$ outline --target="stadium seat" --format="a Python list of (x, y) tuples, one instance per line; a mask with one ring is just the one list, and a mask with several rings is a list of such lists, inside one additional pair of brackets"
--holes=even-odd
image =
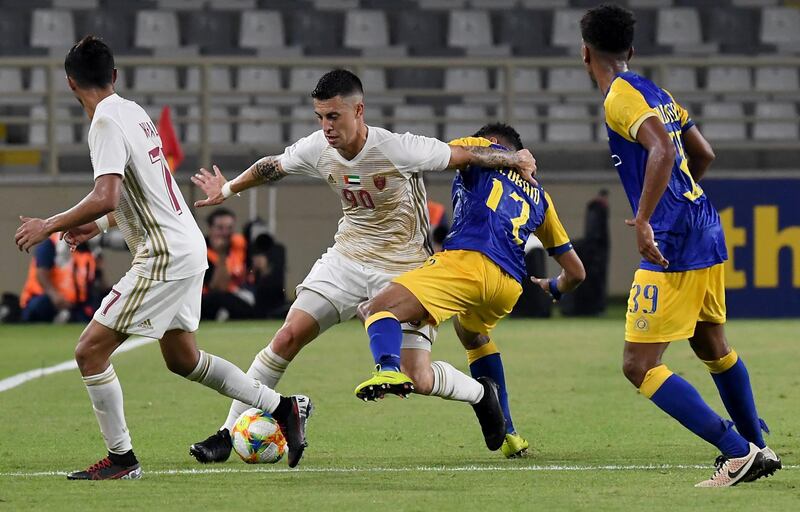
[(360, 71), (359, 77), (365, 90), (366, 102), (371, 105), (395, 105), (403, 102), (403, 98), (395, 95), (387, 94), (387, 84), (386, 73), (383, 68), (366, 68)]
[[(247, 96), (239, 95), (225, 94), (226, 92), (230, 93), (233, 89), (232, 84), (230, 68), (223, 66), (211, 66), (209, 73), (209, 85), (211, 93), (211, 102), (218, 105), (237, 105), (249, 102)], [(187, 68), (185, 91), (200, 92), (200, 68), (196, 67)]]
[(142, 48), (174, 48), (180, 46), (180, 37), (177, 17), (175, 12), (150, 10), (137, 11), (136, 20), (135, 46)]
[(476, 105), (448, 105), (445, 109), (445, 117), (447, 121), (444, 128), (444, 140), (448, 141), (473, 134), (487, 121), (487, 113), (485, 107)]
[(420, 9), (430, 9), (445, 10), (462, 9), (466, 7), (466, 0), (416, 0), (417, 3)]
[(19, 96), (8, 95), (10, 94), (23, 92), (22, 69), (13, 67), (0, 67), (0, 105), (25, 104), (33, 104), (40, 103), (39, 98), (26, 98)]
[(438, 137), (438, 131), (436, 123), (431, 120), (435, 115), (433, 107), (428, 105), (398, 105), (394, 110), (395, 121), (392, 130), (397, 133), (402, 133), (409, 132), (414, 134), (432, 137)]
[(762, 10), (760, 37), (762, 43), (776, 45), (779, 50), (786, 48), (793, 50), (797, 50), (800, 45), (800, 9), (787, 7), (769, 7)]
[(281, 124), (277, 121), (279, 114), (277, 108), (258, 106), (245, 106), (240, 109), (240, 117), (249, 119), (239, 123), (237, 133), (236, 142), (247, 144), (278, 144), (284, 141), (282, 134)]
[(45, 48), (70, 48), (75, 41), (75, 30), (72, 12), (67, 10), (57, 10), (37, 9), (33, 11), (33, 17), (30, 42), (32, 47)]
[(746, 122), (742, 121), (734, 121), (726, 120), (726, 118), (744, 117), (744, 110), (742, 104), (727, 102), (725, 103), (706, 103), (702, 105), (702, 123), (700, 123), (700, 128), (703, 134), (708, 140), (712, 141), (747, 140)]
[[(230, 117), (227, 107), (211, 107), (209, 111), (210, 118), (209, 125), (209, 142), (213, 144), (224, 144), (232, 142), (232, 125), (227, 122), (213, 120), (216, 119)], [(199, 122), (188, 122), (185, 134), (185, 142), (195, 144), (200, 143), (200, 123)], [(201, 114), (200, 106), (196, 105), (190, 105), (187, 113), (188, 117), (199, 118)]]
[(239, 36), (239, 23), (235, 14), (225, 11), (213, 11), (196, 10), (179, 13), (180, 29), (183, 36), (182, 44), (198, 47), (203, 54), (230, 54), (237, 53), (233, 50), (238, 46)]
[(515, 56), (540, 56), (552, 53), (551, 48), (546, 39), (552, 18), (552, 10), (503, 9), (492, 13), (494, 20), (496, 37), (499, 44), (505, 44), (510, 46)]
[(451, 10), (448, 25), (448, 47), (464, 49), (468, 55), (489, 57), (494, 56), (509, 56), (512, 48), (508, 45), (495, 45), (492, 33), (492, 25), (488, 11), (468, 10)]
[[(548, 85), (547, 90), (552, 93), (594, 93), (591, 80), (585, 69), (577, 67), (569, 67), (567, 68), (552, 68), (549, 70)], [(595, 101), (598, 98), (592, 97)]]
[(385, 12), (380, 10), (354, 10), (346, 12), (344, 39), (344, 46), (359, 49), (381, 47), (385, 47), (389, 46), (389, 33), (387, 17)]
[[(218, 10), (240, 11), (247, 10), (252, 10), (256, 8), (257, 4), (256, 0), (208, 0), (209, 9)], [(274, 1), (270, 3), (274, 3)]]
[(628, 0), (628, 5), (632, 8), (643, 8), (666, 7), (670, 7), (674, 4), (673, 0)]
[(476, 93), (475, 100), (480, 101), (482, 99), (487, 100), (486, 95), (490, 92), (489, 79), (489, 73), (488, 69), (475, 67), (469, 68), (454, 68), (445, 69), (445, 81), (444, 90), (451, 91), (461, 94), (466, 93)]
[(133, 82), (131, 89), (136, 92), (143, 93), (147, 93), (157, 91), (161, 92), (178, 89), (178, 79), (177, 68), (170, 66), (139, 66), (134, 68)]
[(285, 41), (284, 26), (280, 12), (276, 11), (242, 11), (240, 19), (239, 46), (243, 48), (254, 48), (258, 49), (267, 48), (280, 48), (285, 46)]
[(157, 0), (157, 6), (159, 10), (201, 10), (205, 5), (207, 0)]
[(315, 88), (320, 78), (331, 69), (328, 68), (316, 67), (311, 68), (295, 67), (290, 70), (289, 81), (289, 85), (288, 89), (293, 92), (300, 93), (307, 97)]
[(559, 9), (568, 7), (569, 4), (569, 0), (520, 0), (521, 5), (526, 8), (551, 9), (559, 8)]
[[(59, 119), (70, 118), (70, 112), (68, 108), (64, 107), (56, 107), (55, 114), (57, 118), (56, 127), (56, 142), (59, 144), (73, 144), (75, 141), (73, 125)], [(47, 136), (47, 123), (36, 123), (30, 125), (28, 143), (34, 145), (42, 145), (48, 143)], [(31, 108), (30, 114), (31, 120), (45, 120), (48, 118), (47, 107), (40, 105), (36, 105)]]
[(752, 82), (751, 71), (749, 68), (740, 66), (733, 67), (721, 66), (712, 66), (708, 69), (706, 89), (712, 92), (746, 92), (752, 90)]
[(685, 7), (673, 8), (659, 9), (657, 17), (657, 21), (656, 42), (661, 45), (679, 47), (690, 45), (698, 45), (702, 43), (702, 38), (700, 24), (700, 16), (696, 9)]
[(798, 76), (798, 69), (795, 67), (756, 67), (755, 88), (757, 91), (768, 92), (800, 92), (800, 80)]
[(95, 34), (101, 36), (106, 43), (110, 46), (116, 55), (119, 54), (123, 55), (130, 52), (132, 46), (133, 34), (132, 25), (120, 12), (110, 9), (101, 9), (89, 11), (80, 11), (76, 13), (76, 19), (80, 35), (87, 34)]
[[(758, 103), (756, 106), (755, 115), (757, 119), (754, 124), (753, 133), (754, 140), (797, 140), (800, 136), (797, 119), (797, 109), (795, 104), (791, 103)], [(788, 119), (771, 121), (770, 119)], [(786, 118), (795, 118), (793, 121)]]
[(511, 120), (512, 125), (519, 133), (524, 146), (529, 147), (531, 143), (538, 142), (541, 140), (541, 125), (539, 122), (540, 117), (536, 105), (526, 104), (518, 104), (514, 106), (513, 115), (513, 120)]
[[(56, 69), (52, 76), (52, 83), (57, 95), (57, 102), (61, 104), (74, 105), (75, 100), (73, 94), (70, 90), (62, 70)], [(47, 71), (43, 68), (33, 68), (30, 74), (29, 91), (44, 94), (47, 90)]]
[(514, 9), (518, 5), (519, 1), (517, 0), (469, 0), (469, 5), (475, 9), (483, 9), (506, 10)]
[(311, 0), (315, 9), (318, 10), (336, 10), (345, 11), (354, 10), (359, 7), (359, 0)]
[(395, 35), (391, 44), (407, 46), (414, 54), (423, 55), (437, 53), (446, 46), (446, 35), (442, 29), (446, 22), (444, 13), (436, 11), (424, 11), (412, 9), (400, 12), (392, 16), (393, 28), (390, 32)]
[(59, 9), (94, 9), (99, 8), (100, 0), (53, 0), (52, 3), (53, 7)]
[(591, 122), (585, 118), (590, 118), (589, 107), (586, 105), (550, 105), (548, 108), (548, 125), (546, 135), (547, 142), (591, 142), (593, 137)]
[(551, 45), (566, 50), (571, 54), (579, 54), (581, 46), (580, 24), (580, 20), (585, 11), (581, 9), (564, 9), (555, 12), (552, 29)]
[(289, 34), (291, 44), (300, 46), (304, 49), (304, 53), (333, 55), (341, 52), (344, 25), (343, 14), (338, 11), (318, 11), (307, 9), (294, 10), (290, 17)]
[(742, 9), (730, 7), (711, 10), (708, 16), (707, 29), (706, 34), (708, 39), (719, 44), (722, 53), (749, 54), (757, 54), (760, 49), (757, 37), (759, 12), (751, 9)]
[(663, 87), (672, 93), (676, 93), (695, 92), (699, 89), (697, 73), (695, 67), (669, 66), (664, 67), (664, 75), (659, 83), (663, 84)]
[(254, 66), (245, 66), (237, 69), (236, 91), (246, 91), (254, 96), (256, 103), (267, 105), (293, 105), (298, 103), (302, 100), (297, 96), (274, 94), (283, 90), (281, 83), (281, 74), (278, 68)]
[(289, 127), (289, 137), (288, 141), (290, 144), (295, 142), (301, 138), (305, 137), (320, 129), (320, 125), (315, 115), (311, 106), (307, 105), (298, 105), (291, 108), (291, 121)]
[(5, 8), (0, 19), (0, 55), (23, 55), (31, 53), (30, 40), (30, 36), (31, 16), (29, 11), (21, 9), (11, 9)]

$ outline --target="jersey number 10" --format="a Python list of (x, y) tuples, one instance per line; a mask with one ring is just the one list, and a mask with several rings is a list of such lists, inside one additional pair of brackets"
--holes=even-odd
[[(519, 216), (509, 219), (513, 228), (512, 232), (515, 244), (522, 245), (525, 241), (519, 237), (520, 227), (526, 224), (529, 219), (530, 213), (530, 206), (526, 200), (515, 191), (506, 196), (519, 203), (520, 203), (521, 209)], [(493, 183), (492, 188), (485, 204), (492, 210), (496, 212), (499, 205), (504, 196), (504, 190), (502, 182), (498, 178), (493, 178)], [(537, 199), (539, 193), (539, 189), (534, 189)]]

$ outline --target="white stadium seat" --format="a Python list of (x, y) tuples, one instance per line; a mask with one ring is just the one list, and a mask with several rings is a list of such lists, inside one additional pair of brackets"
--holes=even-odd
[(66, 10), (59, 10), (35, 9), (33, 15), (31, 33), (31, 46), (41, 48), (70, 48), (75, 42), (75, 29), (72, 11)]
[(409, 132), (414, 134), (432, 137), (438, 137), (438, 130), (435, 122), (425, 120), (421, 121), (418, 119), (424, 119), (435, 118), (434, 107), (427, 105), (398, 105), (394, 110), (394, 117), (398, 120), (394, 122), (393, 131), (399, 133)]
[(366, 48), (385, 47), (389, 46), (389, 31), (387, 18), (385, 12), (381, 10), (353, 10), (347, 12), (345, 20), (344, 39), (344, 46), (350, 48), (364, 49)]
[(702, 123), (700, 123), (700, 128), (704, 136), (711, 141), (743, 140), (747, 139), (746, 123), (743, 121), (730, 121), (725, 118), (744, 117), (744, 110), (742, 104), (728, 102), (726, 103), (707, 103), (702, 106)]
[(797, 116), (797, 109), (795, 104), (791, 103), (757, 103), (756, 108), (755, 115), (757, 119), (754, 124), (753, 133), (753, 138), (757, 140), (797, 140), (800, 136), (797, 119), (792, 120), (779, 120), (771, 121), (770, 119), (783, 119)]
[(143, 10), (137, 12), (136, 21), (135, 42), (135, 46), (142, 48), (175, 48), (180, 46), (179, 28), (176, 13), (169, 11)]
[(548, 108), (548, 118), (547, 141), (552, 142), (585, 142), (592, 141), (592, 130), (590, 121), (583, 119), (589, 117), (589, 108), (585, 105), (550, 105)]
[(278, 11), (242, 11), (240, 18), (240, 23), (239, 46), (243, 48), (279, 48), (285, 46), (285, 36), (284, 27), (281, 15)]
[[(240, 143), (249, 144), (278, 144), (283, 142), (282, 131), (280, 122), (276, 120), (279, 116), (278, 110), (274, 107), (254, 106), (245, 106), (240, 109), (240, 117), (247, 118), (252, 120), (240, 122), (238, 126), (236, 141)], [(263, 121), (266, 117), (270, 121)]]

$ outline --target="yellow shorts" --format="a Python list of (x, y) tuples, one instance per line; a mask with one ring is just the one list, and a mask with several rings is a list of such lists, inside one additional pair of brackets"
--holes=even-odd
[(690, 338), (694, 333), (697, 321), (721, 324), (726, 322), (724, 275), (724, 264), (719, 264), (708, 268), (681, 272), (657, 272), (640, 269), (636, 271), (628, 302), (628, 310), (626, 316), (625, 338), (627, 342), (649, 343), (668, 342)]
[(476, 251), (460, 250), (450, 250), (435, 254), (420, 268), (403, 274), (392, 280), (412, 292), (429, 313), (431, 324), (438, 325), (456, 314), (461, 325), (469, 331), (488, 335), (498, 322), (512, 310), (522, 292), (522, 288), (518, 281), (512, 277), (486, 256)]

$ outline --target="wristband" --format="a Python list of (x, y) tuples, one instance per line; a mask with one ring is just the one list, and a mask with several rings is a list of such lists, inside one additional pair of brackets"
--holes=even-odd
[(96, 225), (97, 225), (101, 232), (106, 233), (110, 227), (110, 223), (108, 219), (107, 215), (103, 215), (103, 216), (95, 221)]
[(554, 278), (549, 280), (549, 290), (551, 294), (555, 300), (560, 300), (561, 296), (562, 298), (562, 294), (560, 291), (557, 286), (557, 278)]
[(238, 193), (234, 193), (231, 188), (231, 183), (232, 182), (228, 181), (222, 186), (221, 193), (222, 191), (223, 198), (227, 199), (234, 195), (239, 195)]

